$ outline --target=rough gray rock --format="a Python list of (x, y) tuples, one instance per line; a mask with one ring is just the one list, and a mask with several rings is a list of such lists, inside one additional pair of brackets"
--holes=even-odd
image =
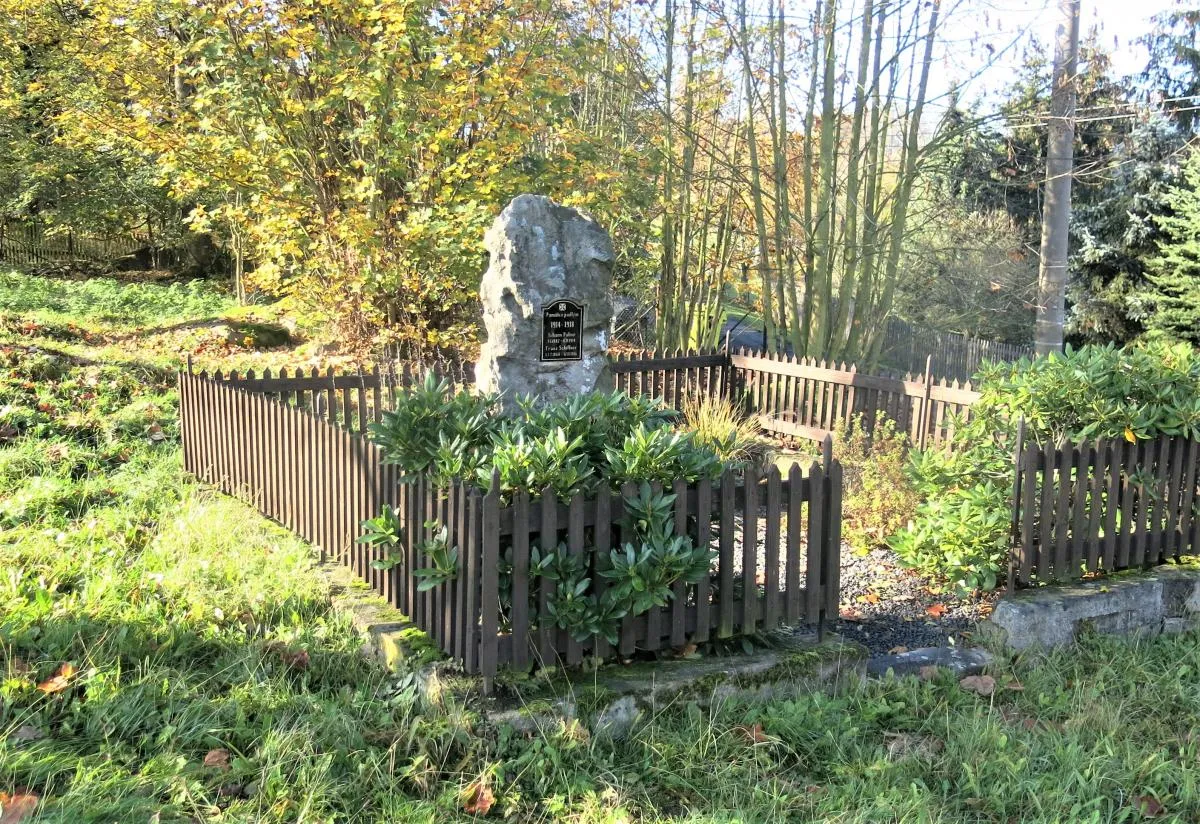
[(1155, 571), (1094, 580), (1071, 586), (1047, 587), (1007, 596), (998, 603), (987, 624), (1013, 649), (1064, 646), (1073, 643), (1077, 635), (1085, 631), (1122, 635), (1177, 632), (1200, 625), (1200, 570), (1163, 568)]
[[(480, 391), (502, 393), (505, 408), (511, 410), (517, 397), (528, 394), (545, 404), (583, 392), (612, 389), (607, 354), (612, 305), (611, 280), (613, 249), (608, 233), (591, 217), (541, 196), (519, 195), (502, 211), (484, 238), (491, 260), (480, 287), (486, 337), (476, 367), (476, 384)], [(542, 309), (564, 299), (583, 305), (581, 360), (542, 361)]]
[(902, 653), (874, 656), (868, 663), (868, 674), (875, 677), (885, 676), (889, 671), (896, 675), (917, 674), (924, 666), (937, 666), (947, 668), (958, 677), (962, 677), (981, 673), (992, 660), (992, 655), (985, 650), (978, 648), (934, 647), (912, 650)]

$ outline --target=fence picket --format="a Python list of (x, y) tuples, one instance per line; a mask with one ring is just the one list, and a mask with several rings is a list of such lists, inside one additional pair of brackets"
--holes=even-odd
[(778, 625), (780, 617), (779, 590), (779, 555), (780, 529), (782, 513), (781, 500), (781, 478), (778, 466), (772, 466), (767, 473), (765, 556), (764, 582), (765, 590), (763, 621), (763, 629), (768, 630), (773, 629)]
[(787, 529), (785, 601), (785, 620), (791, 624), (799, 620), (803, 609), (799, 581), (803, 526), (802, 507), (804, 506), (805, 490), (803, 485), (807, 482), (798, 463), (793, 463), (788, 474)]
[(481, 614), (480, 627), (481, 642), (480, 647), (480, 670), (486, 679), (494, 676), (497, 670), (499, 603), (498, 577), (499, 565), (499, 498), (500, 482), (498, 470), (493, 475), (491, 488), (483, 499), (482, 526), (482, 549), (480, 579), (481, 583), (480, 610)]
[(1192, 525), (1197, 522), (1193, 508), (1195, 504), (1195, 494), (1200, 480), (1197, 476), (1198, 465), (1197, 461), (1200, 450), (1200, 442), (1189, 439), (1186, 449), (1186, 462), (1181, 484), (1181, 499), (1177, 541), (1175, 552), (1176, 556), (1183, 554), (1187, 548), (1196, 549), (1197, 541), (1191, 534)]
[(530, 543), (529, 494), (520, 489), (514, 496), (513, 503), (514, 512), (513, 527), (511, 608), (512, 612), (513, 663), (517, 669), (528, 668), (530, 651), (530, 620), (529, 601)]
[(825, 475), (820, 465), (814, 461), (808, 472), (810, 494), (808, 508), (808, 539), (805, 581), (808, 623), (815, 624), (820, 621), (823, 608), (821, 586), (824, 574), (823, 569), (823, 556), (825, 505)]
[[(592, 574), (593, 586), (597, 599), (602, 599), (608, 585), (607, 579), (601, 574), (610, 567), (610, 548), (612, 544), (611, 523), (611, 493), (606, 485), (602, 485), (597, 491), (595, 501), (594, 542), (596, 549), (592, 559)], [(596, 635), (593, 642), (593, 655), (606, 659), (611, 653), (610, 645), (607, 639), (601, 635)]]
[[(697, 484), (697, 545), (703, 547), (711, 547), (711, 530), (713, 509), (712, 498), (712, 481), (702, 478)], [(709, 573), (702, 577), (696, 587), (696, 629), (692, 639), (698, 643), (706, 642), (709, 638), (711, 615), (711, 567)]]
[(758, 529), (759, 485), (760, 478), (756, 467), (752, 465), (746, 470), (744, 480), (745, 506), (742, 515), (743, 520), (742, 539), (742, 581), (743, 585), (741, 626), (743, 634), (750, 634), (756, 631), (758, 619)]
[(839, 462), (833, 462), (828, 466), (825, 481), (828, 492), (827, 497), (826, 536), (821, 548), (825, 555), (823, 566), (825, 575), (822, 585), (822, 597), (824, 605), (824, 622), (838, 621), (839, 616), (841, 552), (842, 497), (843, 491), (843, 468)]
[(718, 637), (725, 638), (732, 636), (734, 631), (734, 603), (733, 590), (734, 586), (733, 571), (735, 516), (735, 476), (732, 470), (727, 469), (721, 478), (721, 498), (720, 505), (721, 517), (719, 533), (719, 573), (720, 579), (718, 608), (719, 616), (719, 626)]
[[(584, 552), (584, 515), (585, 497), (582, 492), (576, 492), (571, 498), (569, 504), (567, 548), (569, 556), (573, 559), (582, 559)], [(582, 652), (580, 643), (568, 633), (566, 662), (570, 666), (576, 665), (582, 661)]]
[(1087, 514), (1085, 508), (1089, 477), (1092, 470), (1090, 444), (1085, 441), (1075, 451), (1076, 458), (1074, 479), (1070, 480), (1070, 511), (1069, 562), (1072, 568), (1078, 570), (1081, 565), (1086, 565)]
[[(538, 600), (538, 659), (542, 666), (553, 666), (557, 663), (554, 647), (554, 628), (549, 618), (548, 605), (553, 593), (554, 582), (544, 576), (539, 579)], [(542, 516), (539, 534), (539, 548), (542, 556), (556, 552), (559, 543), (557, 518), (558, 500), (552, 487), (547, 486), (541, 493), (541, 502)], [(627, 654), (633, 653), (631, 644)]]
[[(673, 595), (671, 603), (671, 618), (670, 645), (677, 649), (681, 648), (687, 643), (686, 630), (687, 592), (688, 586), (680, 579), (673, 586)], [(688, 535), (688, 483), (682, 479), (676, 479), (673, 485), (674, 500), (674, 534), (682, 536)]]
[(1100, 535), (1102, 514), (1105, 509), (1102, 502), (1103, 488), (1109, 472), (1107, 447), (1103, 439), (1097, 439), (1091, 446), (1092, 463), (1090, 477), (1086, 493), (1087, 498), (1086, 565), (1087, 570), (1095, 571), (1101, 569), (1101, 544)]
[(480, 610), (481, 598), (481, 569), (484, 535), (481, 521), (484, 504), (482, 496), (474, 490), (468, 498), (468, 532), (465, 544), (466, 568), (466, 605), (465, 624), (466, 628), (464, 670), (470, 674), (478, 671), (481, 652), (482, 635)]

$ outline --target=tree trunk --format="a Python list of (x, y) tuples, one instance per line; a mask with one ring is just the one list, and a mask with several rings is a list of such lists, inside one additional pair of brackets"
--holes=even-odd
[(1042, 225), (1035, 338), (1035, 353), (1041, 355), (1061, 351), (1064, 336), (1065, 294), (1067, 275), (1068, 237), (1071, 208), (1074, 126), (1076, 99), (1075, 79), (1077, 64), (1080, 0), (1060, 0), (1059, 6), (1062, 17), (1057, 33), (1046, 164), (1045, 200)]

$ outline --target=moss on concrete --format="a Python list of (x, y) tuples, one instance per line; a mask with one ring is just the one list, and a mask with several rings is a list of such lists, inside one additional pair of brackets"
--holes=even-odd
[(812, 691), (839, 689), (864, 677), (868, 652), (860, 645), (834, 640), (817, 645), (795, 646), (744, 655), (717, 656), (642, 662), (630, 665), (609, 664), (591, 673), (552, 671), (533, 676), (513, 674), (497, 679), (500, 695), (485, 702), (485, 712), (493, 723), (528, 729), (574, 718), (608, 735), (624, 735), (642, 713), (667, 703), (688, 702), (704, 705), (723, 699), (757, 700)]

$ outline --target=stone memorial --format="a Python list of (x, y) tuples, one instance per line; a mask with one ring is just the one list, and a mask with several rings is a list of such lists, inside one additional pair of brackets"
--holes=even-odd
[(590, 216), (541, 196), (520, 195), (503, 210), (484, 237), (491, 260), (480, 287), (486, 336), (476, 368), (476, 384), (479, 391), (500, 393), (505, 408), (512, 411), (516, 397), (531, 395), (540, 403), (554, 402), (579, 393), (613, 388), (606, 354), (612, 310), (611, 279), (613, 252), (609, 234)]

